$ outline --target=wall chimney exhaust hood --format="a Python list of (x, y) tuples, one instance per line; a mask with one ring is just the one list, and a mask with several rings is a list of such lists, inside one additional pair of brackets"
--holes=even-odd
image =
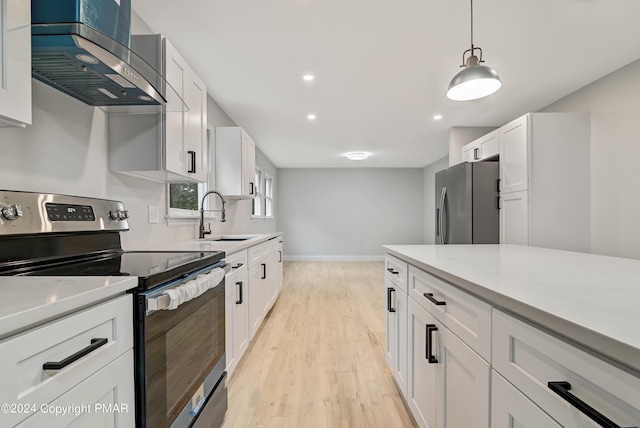
[[(33, 77), (91, 106), (106, 107), (108, 111), (119, 111), (133, 113), (147, 113), (158, 112), (169, 107), (171, 111), (188, 111), (181, 98), (157, 70), (129, 49), (130, 41), (131, 0), (66, 0), (62, 1), (32, 0), (32, 73)], [(167, 99), (172, 99), (171, 103), (167, 104)]]

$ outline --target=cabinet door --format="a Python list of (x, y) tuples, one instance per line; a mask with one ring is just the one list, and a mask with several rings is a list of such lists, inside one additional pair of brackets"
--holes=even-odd
[(207, 106), (207, 91), (206, 86), (202, 80), (189, 68), (186, 75), (184, 98), (185, 102), (189, 108), (189, 112), (184, 112), (185, 118), (185, 132), (184, 139), (185, 149), (187, 153), (187, 172), (190, 177), (201, 182), (206, 182), (208, 170)]
[(249, 135), (242, 129), (242, 195), (254, 196), (256, 193), (255, 187), (259, 184), (255, 182), (255, 143)]
[(31, 7), (30, 2), (18, 0), (2, 0), (0, 4), (0, 126), (7, 125), (18, 125), (31, 124), (32, 119), (31, 74)]
[[(164, 164), (167, 171), (186, 176), (188, 159), (184, 144), (184, 132), (185, 126), (184, 122), (185, 114), (182, 110), (181, 101), (177, 99), (172, 91), (167, 91), (167, 103), (165, 116), (164, 139)], [(184, 99), (186, 74), (188, 73), (188, 67), (186, 63), (167, 39), (163, 39), (165, 59), (165, 76), (167, 81), (181, 98)]]
[(395, 307), (397, 317), (396, 330), (396, 350), (397, 348), (394, 370), (394, 376), (398, 384), (403, 395), (406, 400), (408, 385), (408, 359), (407, 355), (408, 349), (408, 336), (407, 331), (408, 309), (408, 295), (403, 291), (396, 287), (395, 300)]
[(492, 428), (559, 428), (562, 427), (495, 371), (492, 371), (492, 399), (491, 418)]
[(442, 391), (441, 378), (438, 374), (439, 366), (434, 363), (429, 363), (427, 351), (427, 325), (436, 325), (443, 328), (431, 314), (410, 298), (408, 303), (408, 386), (406, 398), (410, 409), (419, 427), (424, 428), (436, 428), (436, 407), (437, 395)]
[(390, 279), (385, 278), (385, 301), (386, 305), (385, 310), (385, 353), (387, 361), (391, 370), (395, 373), (397, 354), (397, 334), (398, 314), (396, 306), (395, 307), (396, 302), (397, 288)]
[(480, 156), (480, 160), (484, 160), (489, 159), (495, 157), (499, 155), (500, 143), (499, 145), (500, 138), (498, 129), (484, 136), (480, 139), (476, 140), (479, 148)]
[(500, 200), (500, 244), (510, 244), (529, 245), (529, 210), (528, 191), (522, 191), (520, 192), (506, 193), (501, 193)]
[(284, 269), (283, 258), (284, 258), (283, 251), (283, 243), (281, 239), (278, 244), (278, 258), (277, 281), (278, 284), (277, 289), (277, 293), (279, 294), (282, 289), (283, 285), (283, 273)]
[(500, 128), (499, 129), (500, 159), (500, 165), (501, 193), (515, 192), (529, 189), (528, 188), (528, 116), (526, 115)]
[(438, 331), (432, 334), (432, 340), (438, 343), (436, 357), (440, 380), (436, 383), (441, 387), (438, 391), (436, 404), (438, 427), (455, 428), (462, 427), (489, 428), (490, 400), (490, 365), (448, 329), (443, 326), (438, 326)]
[(461, 148), (461, 162), (472, 162), (476, 161), (480, 159), (480, 149), (476, 141), (474, 141), (468, 144), (467, 144)]
[(249, 266), (248, 298), (249, 332), (249, 339), (252, 339), (260, 326), (263, 318), (263, 314), (260, 296), (260, 290), (262, 286), (262, 269), (260, 264)]
[(226, 357), (228, 378), (230, 378), (237, 365), (247, 348), (249, 343), (249, 320), (247, 298), (248, 275), (246, 271), (238, 275), (234, 275), (232, 280), (226, 283), (226, 305), (227, 314), (226, 318), (227, 322), (226, 329)]

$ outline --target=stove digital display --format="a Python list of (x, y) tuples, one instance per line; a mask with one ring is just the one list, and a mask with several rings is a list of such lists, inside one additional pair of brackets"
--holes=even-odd
[(56, 204), (58, 203), (45, 203), (47, 214), (50, 221), (95, 221), (95, 215), (92, 207), (88, 205)]

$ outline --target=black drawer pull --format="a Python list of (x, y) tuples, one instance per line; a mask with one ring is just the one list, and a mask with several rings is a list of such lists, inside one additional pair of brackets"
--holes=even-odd
[(387, 290), (387, 308), (388, 312), (396, 312), (396, 310), (392, 307), (391, 294), (391, 293), (396, 291), (395, 290), (393, 287), (388, 287)]
[(622, 428), (616, 424), (570, 392), (571, 388), (571, 383), (564, 381), (557, 381), (555, 382), (548, 382), (548, 387), (554, 392), (592, 420), (602, 427), (607, 428)]
[(391, 274), (398, 275), (399, 273), (398, 271), (394, 271), (393, 268), (387, 268), (387, 272), (388, 270)]
[(434, 304), (439, 306), (442, 305), (446, 305), (446, 302), (444, 301), (440, 301), (436, 300), (433, 296), (433, 293), (423, 293), (424, 297), (426, 298)]
[(438, 363), (438, 359), (433, 355), (432, 348), (432, 343), (433, 339), (432, 332), (438, 331), (437, 325), (433, 324), (426, 324), (426, 353), (425, 358), (427, 359), (429, 364), (433, 364)]
[(261, 279), (266, 279), (266, 274), (267, 276), (266, 269), (266, 264), (262, 263), (261, 265), (262, 269), (262, 275)]
[(83, 357), (97, 349), (102, 346), (108, 344), (108, 338), (93, 338), (90, 345), (86, 347), (72, 355), (66, 358), (61, 361), (55, 362), (47, 362), (43, 364), (43, 370), (60, 370)]
[(243, 304), (243, 282), (241, 281), (239, 281), (235, 283), (239, 286), (239, 300), (238, 300), (234, 303), (239, 304)]
[(231, 267), (231, 269), (237, 269), (243, 266), (243, 263), (237, 263), (237, 264)]

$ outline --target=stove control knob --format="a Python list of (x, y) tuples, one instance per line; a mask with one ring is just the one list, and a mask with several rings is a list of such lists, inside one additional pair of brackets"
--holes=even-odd
[(123, 211), (124, 215), (124, 219), (128, 219), (129, 218), (129, 214), (128, 210), (125, 210)]
[(109, 213), (109, 217), (113, 220), (119, 220), (119, 211), (117, 210), (110, 210)]
[(4, 206), (1, 210), (1, 212), (4, 218), (11, 221), (23, 216), (23, 212), (20, 204), (16, 204), (12, 205)]
[(124, 210), (118, 210), (118, 216), (119, 220), (123, 220), (126, 219), (126, 214)]

